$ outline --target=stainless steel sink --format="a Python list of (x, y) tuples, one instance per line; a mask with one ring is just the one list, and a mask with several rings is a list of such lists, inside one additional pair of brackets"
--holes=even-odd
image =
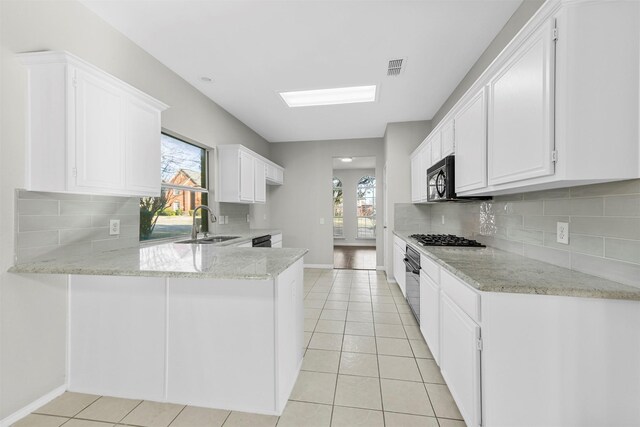
[(211, 236), (198, 239), (192, 239), (175, 242), (182, 244), (213, 244), (222, 242), (238, 238), (241, 236)]

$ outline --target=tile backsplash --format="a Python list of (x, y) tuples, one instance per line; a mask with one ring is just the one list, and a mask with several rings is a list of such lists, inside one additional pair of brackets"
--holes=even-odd
[(219, 215), (216, 211), (216, 215), (223, 216), (227, 217), (227, 223), (223, 224), (217, 223), (213, 225), (212, 233), (219, 234), (226, 234), (248, 232), (251, 224), (246, 220), (250, 212), (249, 204), (222, 203), (218, 203)]
[[(61, 254), (91, 253), (139, 246), (139, 234), (140, 212), (138, 197), (99, 196), (17, 190), (15, 224), (16, 234), (15, 263), (23, 263), (38, 259), (54, 257)], [(219, 203), (213, 210), (218, 217), (223, 215), (227, 217), (227, 224), (214, 223), (211, 232), (218, 234), (230, 234), (250, 231), (247, 218), (250, 206), (243, 204)], [(114, 236), (109, 235), (109, 219), (120, 219), (120, 235)]]
[[(97, 252), (139, 246), (139, 198), (133, 197), (97, 196), (16, 190), (16, 206), (15, 227), (17, 231), (16, 240), (16, 263), (23, 263), (45, 256), (54, 256), (61, 253), (68, 254)], [(120, 219), (120, 234), (116, 236), (109, 235), (109, 219)]]
[[(640, 287), (640, 179), (502, 196), (498, 196), (487, 202), (445, 203), (424, 205), (420, 218), (428, 217), (428, 230), (433, 233), (451, 233), (474, 238), (489, 246), (520, 254), (524, 256), (631, 285)], [(569, 245), (556, 243), (556, 222), (569, 222)], [(411, 227), (407, 228), (408, 221), (398, 214), (398, 209), (409, 212), (404, 205), (396, 208), (395, 229), (414, 231)]]

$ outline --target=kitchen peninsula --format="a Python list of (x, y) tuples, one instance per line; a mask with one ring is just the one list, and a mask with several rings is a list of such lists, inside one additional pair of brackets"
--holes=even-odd
[(278, 415), (282, 412), (293, 387), (302, 362), (303, 350), (303, 257), (307, 251), (303, 249), (240, 248), (198, 244), (167, 243), (151, 246), (99, 253), (88, 256), (58, 257), (50, 260), (16, 265), (9, 270), (14, 273), (69, 274), (68, 363), (67, 389), (71, 391)]

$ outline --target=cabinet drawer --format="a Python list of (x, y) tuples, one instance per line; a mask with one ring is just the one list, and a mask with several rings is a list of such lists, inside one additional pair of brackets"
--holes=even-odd
[(480, 322), (480, 294), (473, 290), (466, 284), (446, 270), (442, 270), (440, 284), (442, 292), (445, 292), (452, 301), (469, 316), (477, 322)]
[(424, 273), (432, 280), (438, 285), (440, 284), (440, 266), (428, 257), (421, 254), (420, 258), (421, 268)]

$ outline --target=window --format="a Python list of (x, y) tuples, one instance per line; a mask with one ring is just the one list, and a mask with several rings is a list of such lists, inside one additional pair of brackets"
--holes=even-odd
[[(140, 240), (145, 240), (171, 237), (190, 234), (192, 225), (192, 214), (195, 207), (208, 203), (207, 180), (207, 153), (204, 149), (166, 134), (161, 134), (161, 197), (145, 197), (140, 200)], [(202, 221), (202, 209), (198, 213), (198, 222), (202, 222), (201, 229), (206, 232), (208, 225), (208, 221)]]
[(376, 192), (376, 181), (374, 176), (364, 176), (359, 181), (357, 185), (357, 238), (364, 239), (374, 239), (376, 236), (376, 210), (375, 206)]
[(333, 180), (333, 234), (334, 238), (340, 238), (344, 237), (343, 218), (343, 194), (342, 183), (340, 179), (334, 177)]

